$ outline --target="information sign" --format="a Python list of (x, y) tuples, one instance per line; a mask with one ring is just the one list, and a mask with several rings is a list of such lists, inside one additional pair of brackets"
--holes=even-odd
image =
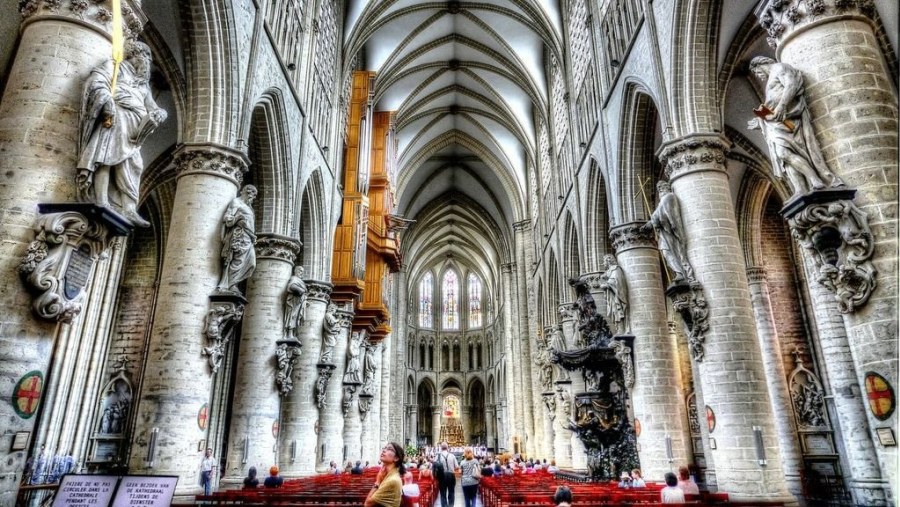
[(68, 474), (63, 476), (53, 502), (53, 507), (74, 506), (80, 506), (103, 507), (108, 506), (118, 480), (118, 476), (92, 475)]
[(130, 507), (134, 506), (147, 507), (166, 507), (171, 504), (178, 478), (177, 476), (123, 476), (111, 507)]

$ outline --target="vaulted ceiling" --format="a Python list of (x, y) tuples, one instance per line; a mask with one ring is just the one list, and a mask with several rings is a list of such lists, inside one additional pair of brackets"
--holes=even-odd
[(535, 122), (547, 114), (547, 87), (546, 64), (551, 54), (559, 58), (561, 30), (557, 2), (536, 2), (531, 0), (426, 2), (409, 0), (367, 2), (360, 0), (349, 3), (344, 53), (350, 61), (359, 56), (358, 67), (376, 72), (374, 107), (375, 111), (396, 111), (395, 124), (398, 143), (397, 213), (419, 222), (405, 235), (404, 246), (407, 262), (412, 262), (411, 284), (423, 270), (446, 258), (459, 258), (480, 271), (489, 285), (499, 278), (499, 264), (508, 261), (512, 243), (512, 224), (526, 217), (527, 176), (537, 158)]

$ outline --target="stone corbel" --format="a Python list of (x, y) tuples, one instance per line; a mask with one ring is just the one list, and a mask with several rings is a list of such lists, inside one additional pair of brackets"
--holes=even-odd
[(808, 251), (814, 263), (818, 282), (834, 293), (841, 313), (850, 313), (865, 305), (875, 288), (877, 271), (871, 261), (874, 251), (874, 239), (868, 224), (867, 214), (858, 208), (852, 200), (857, 190), (851, 189), (818, 191), (801, 197), (790, 203), (782, 210), (782, 214), (787, 218), (794, 238)]
[(357, 383), (346, 383), (346, 381), (343, 385), (342, 410), (343, 415), (346, 417), (351, 407), (359, 384)]
[(326, 408), (326, 395), (328, 383), (336, 367), (334, 364), (320, 363), (316, 365), (318, 373), (315, 389), (315, 393), (317, 402), (317, 406), (320, 410)]
[(59, 204), (39, 204), (40, 214), (34, 226), (35, 238), (29, 245), (18, 268), (19, 274), (29, 291), (34, 295), (33, 308), (36, 315), (45, 320), (68, 323), (81, 311), (86, 288), (90, 281), (94, 265), (103, 256), (115, 237), (127, 235), (133, 227), (125, 218), (111, 210), (91, 204), (75, 203)]
[(555, 420), (556, 414), (556, 396), (554, 392), (549, 392), (542, 395), (543, 400), (548, 412), (551, 421)]
[(275, 355), (277, 366), (275, 381), (280, 396), (287, 396), (293, 389), (292, 371), (295, 364), (302, 351), (302, 343), (296, 340), (278, 340), (276, 348)]
[(365, 421), (370, 411), (372, 400), (373, 402), (374, 395), (363, 392), (359, 394), (359, 398), (358, 403), (362, 421)]
[(238, 294), (214, 294), (210, 296), (210, 308), (205, 319), (204, 332), (209, 345), (202, 349), (202, 355), (207, 356), (212, 374), (217, 373), (227, 352), (227, 347), (233, 336), (236, 327), (241, 321), (246, 300)]
[(704, 348), (705, 336), (709, 328), (708, 316), (709, 310), (701, 287), (697, 284), (690, 285), (673, 285), (666, 290), (666, 294), (671, 298), (674, 310), (680, 314), (688, 329), (688, 339), (691, 356), (698, 362), (702, 362), (704, 355)]

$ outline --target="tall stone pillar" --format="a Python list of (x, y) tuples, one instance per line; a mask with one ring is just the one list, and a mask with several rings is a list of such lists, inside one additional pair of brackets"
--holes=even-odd
[(513, 263), (511, 273), (514, 277), (510, 284), (511, 293), (509, 300), (515, 321), (513, 336), (521, 342), (523, 355), (517, 356), (522, 359), (518, 364), (522, 365), (525, 382), (523, 383), (524, 391), (522, 395), (526, 403), (524, 429), (529, 445), (528, 452), (535, 452), (543, 438), (536, 420), (540, 404), (540, 397), (534, 385), (531, 358), (535, 357), (535, 332), (537, 328), (537, 322), (534, 318), (534, 308), (529, 308), (529, 304), (534, 304), (528, 297), (528, 271), (534, 264), (533, 252), (531, 246), (533, 230), (530, 219), (513, 223), (517, 256)]
[(293, 389), (282, 399), (281, 418), (281, 428), (282, 436), (280, 440), (279, 459), (281, 474), (286, 477), (296, 477), (314, 474), (318, 459), (317, 436), (319, 417), (315, 389), (318, 376), (318, 364), (322, 348), (323, 323), (332, 288), (332, 283), (306, 279), (307, 289), (307, 306), (298, 332), (298, 336), (303, 348), (293, 370)]
[(327, 469), (328, 464), (333, 461), (342, 466), (344, 459), (344, 416), (342, 412), (344, 362), (350, 337), (350, 327), (354, 315), (352, 303), (346, 303), (339, 306), (337, 313), (340, 324), (340, 332), (337, 337), (335, 345), (331, 353), (331, 360), (320, 358), (319, 375), (325, 375), (324, 370), (329, 370), (321, 365), (332, 364), (335, 368), (331, 370), (330, 378), (325, 381), (325, 398), (319, 399), (317, 390), (317, 402), (320, 413), (320, 421), (318, 437), (319, 448), (324, 448), (318, 468), (322, 470)]
[(484, 443), (486, 447), (494, 447), (496, 427), (496, 404), (487, 404), (485, 408), (485, 441)]
[[(683, 387), (678, 380), (678, 358), (674, 345), (668, 333), (666, 302), (663, 289), (659, 258), (653, 233), (642, 231), (640, 224), (625, 224), (612, 229), (610, 234), (618, 263), (625, 273), (629, 297), (626, 321), (631, 323), (630, 334), (635, 335), (633, 355), (635, 371), (632, 398), (634, 416), (639, 421), (641, 430), (637, 438), (642, 472), (647, 477), (662, 477), (673, 468), (673, 463), (688, 463), (690, 444), (684, 440), (684, 423), (686, 418)], [(667, 438), (671, 440), (672, 460), (667, 455)]]
[(433, 411), (432, 418), (432, 432), (434, 445), (439, 446), (441, 442), (440, 437), (441, 422), (442, 412), (439, 402)]
[[(80, 135), (79, 116), (84, 82), (93, 68), (111, 57), (109, 25), (97, 16), (103, 6), (90, 4), (82, 12), (74, 12), (69, 2), (20, 2), (17, 12), (8, 6), (6, 16), (22, 16), (21, 32), (0, 102), (0, 222), (0, 266), (4, 275), (0, 281), (0, 300), (3, 310), (0, 320), (0, 379), (6, 402), (0, 404), (0, 416), (4, 429), (0, 434), (0, 448), (6, 450), (5, 472), (0, 475), (0, 504), (13, 505), (29, 452), (8, 452), (17, 433), (28, 432), (31, 436), (28, 445), (34, 445), (39, 436), (35, 424), (49, 403), (54, 375), (50, 370), (51, 356), (61, 368), (63, 352), (76, 346), (80, 337), (75, 329), (85, 318), (79, 314), (72, 320), (49, 321), (34, 317), (31, 297), (17, 274), (30, 242), (36, 239), (33, 227), (38, 216), (38, 203), (73, 202), (76, 196), (75, 173), (78, 139)], [(97, 289), (102, 270), (117, 266), (111, 262), (105, 267), (98, 260), (88, 290)], [(122, 253), (110, 252), (112, 259), (121, 266)], [(86, 345), (102, 338), (90, 334)], [(70, 450), (48, 448), (48, 454)], [(66, 408), (56, 405), (61, 413)]]
[[(378, 441), (381, 433), (382, 416), (381, 411), (382, 384), (381, 380), (383, 351), (386, 344), (383, 341), (371, 344), (375, 370), (372, 374), (371, 379), (364, 379), (363, 394), (360, 399), (361, 419), (363, 423), (361, 436), (363, 453), (363, 459), (368, 461), (372, 464), (376, 464), (378, 459), (378, 452), (381, 448)], [(366, 393), (372, 398), (366, 398)]]
[[(698, 367), (704, 398), (716, 422), (711, 436), (717, 440), (717, 449), (713, 450), (718, 485), (735, 499), (751, 498), (793, 501), (786, 488), (775, 426), (756, 332), (745, 269), (725, 163), (725, 153), (730, 144), (720, 136), (696, 134), (665, 144), (659, 158), (665, 162), (672, 188), (680, 203), (680, 213), (686, 236), (684, 240), (688, 258), (705, 299), (705, 307), (694, 292), (690, 305), (694, 329), (707, 331), (695, 332), (692, 354)], [(756, 452), (757, 445), (764, 454), (764, 459)]]
[(284, 335), (284, 306), (285, 288), (301, 245), (296, 239), (270, 234), (259, 234), (256, 245), (257, 264), (252, 278), (248, 281), (247, 290), (248, 304), (245, 308), (235, 377), (226, 464), (228, 468), (223, 471), (223, 483), (238, 484), (246, 475), (246, 471), (251, 465), (262, 471), (277, 462), (276, 442), (280, 408), (279, 389), (275, 381), (275, 357), (276, 343)]
[[(810, 116), (826, 162), (832, 171), (850, 187), (858, 189), (854, 203), (867, 214), (874, 244), (872, 262), (877, 271), (873, 281), (875, 286), (867, 302), (844, 314), (858, 383), (864, 387), (869, 372), (880, 375), (888, 381), (896, 392), (900, 383), (897, 358), (898, 342), (897, 324), (898, 262), (897, 254), (898, 178), (898, 105), (895, 85), (889, 72), (874, 27), (875, 5), (871, 2), (823, 1), (813, 13), (799, 0), (766, 6), (760, 16), (761, 24), (769, 31), (771, 45), (775, 45), (778, 60), (794, 67), (802, 72)], [(878, 443), (875, 448), (881, 462), (881, 467), (894, 492), (898, 492), (897, 446), (886, 447)], [(890, 415), (867, 410), (868, 425), (874, 441), (878, 442), (876, 428), (896, 428), (899, 418), (896, 410)], [(839, 289), (847, 288), (838, 281)]]
[(785, 479), (789, 491), (800, 499), (803, 495), (801, 473), (804, 467), (791, 410), (792, 405), (779, 341), (770, 299), (770, 295), (765, 268), (759, 267), (749, 267), (747, 271), (754, 317), (756, 321), (757, 331), (775, 422), (777, 428)]
[[(392, 399), (391, 392), (391, 358), (394, 353), (395, 338), (393, 333), (387, 335), (382, 343), (382, 348), (379, 363), (380, 388), (378, 397), (380, 406), (380, 435), (377, 442), (382, 446), (389, 441), (389, 433), (392, 428), (390, 423), (393, 411), (391, 409), (392, 402), (396, 403), (398, 401), (403, 402), (402, 389), (396, 398)], [(379, 457), (381, 447), (377, 444), (374, 451), (376, 453), (375, 460)], [(401, 443), (399, 437), (399, 432), (396, 437), (397, 443)], [(400, 382), (400, 386), (405, 386), (405, 382)]]
[(556, 392), (556, 402), (554, 423), (553, 455), (557, 461), (557, 465), (562, 468), (572, 468), (572, 449), (571, 444), (573, 433), (568, 427), (568, 419), (572, 417), (573, 403), (573, 397), (568, 383), (563, 384), (557, 383)]
[[(841, 462), (844, 466), (845, 480), (857, 505), (881, 506), (888, 505), (887, 500), (891, 498), (889, 486), (881, 471), (866, 417), (865, 394), (860, 388), (856, 374), (846, 328), (833, 294), (820, 284), (813, 282), (808, 285), (817, 329), (818, 342), (821, 351), (832, 403), (840, 430), (839, 434), (846, 459)], [(814, 270), (808, 258), (805, 263), (807, 278)]]
[[(153, 441), (156, 454), (152, 458), (152, 473), (180, 476), (176, 495), (190, 495), (201, 491), (196, 479), (198, 463), (202, 453), (198, 451), (198, 442), (208, 438), (207, 431), (213, 376), (203, 351), (205, 344), (204, 325), (210, 305), (209, 295), (214, 293), (222, 268), (222, 259), (209, 253), (221, 251), (220, 232), (223, 213), (236, 195), (248, 162), (244, 154), (224, 147), (209, 145), (183, 145), (175, 155), (177, 186), (157, 295), (157, 304), (149, 339), (142, 389), (138, 402), (130, 461), (131, 471), (149, 473), (148, 447)], [(225, 449), (214, 449), (218, 456)], [(157, 437), (150, 438), (155, 427)]]
[[(570, 349), (580, 347), (576, 343), (577, 322), (575, 318), (576, 313), (575, 308), (575, 303), (569, 303), (560, 304), (560, 316), (562, 329), (567, 345)], [(573, 432), (569, 431), (570, 436), (571, 460), (571, 468), (578, 470), (587, 470), (587, 455), (583, 443), (577, 435)], [(571, 381), (569, 392), (573, 396), (580, 392), (586, 391), (586, 386), (583, 377), (574, 373), (570, 376)]]

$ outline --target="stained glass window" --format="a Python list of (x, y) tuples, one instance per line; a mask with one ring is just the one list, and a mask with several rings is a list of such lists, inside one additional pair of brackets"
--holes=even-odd
[(442, 284), (442, 325), (443, 329), (454, 330), (459, 329), (458, 305), (459, 283), (457, 273), (451, 269), (446, 271), (443, 277)]
[(482, 326), (482, 307), (481, 303), (482, 293), (482, 287), (481, 280), (473, 273), (468, 274), (467, 287), (469, 302), (468, 310), (469, 328), (476, 328)]
[(421, 279), (419, 287), (419, 326), (423, 328), (433, 328), (433, 323), (432, 319), (433, 315), (432, 305), (433, 297), (433, 275), (429, 271)]

